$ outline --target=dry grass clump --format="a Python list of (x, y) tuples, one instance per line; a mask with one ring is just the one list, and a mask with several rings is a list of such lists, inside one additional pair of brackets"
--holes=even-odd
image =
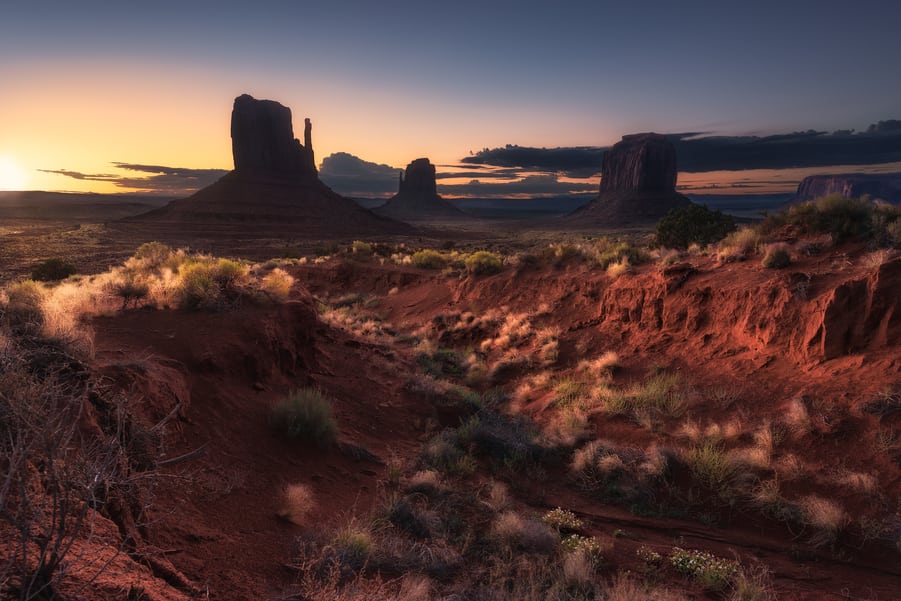
[(291, 289), (295, 282), (295, 278), (282, 269), (277, 267), (261, 278), (260, 288), (263, 293), (273, 300), (283, 302), (289, 298)]
[(322, 446), (327, 446), (336, 440), (338, 431), (336, 422), (332, 414), (331, 401), (320, 389), (306, 387), (293, 391), (282, 401), (273, 408), (270, 420), (273, 427), (283, 432), (291, 438), (310, 442)]
[(754, 226), (748, 226), (734, 231), (727, 235), (723, 240), (718, 243), (718, 249), (717, 256), (721, 261), (728, 262), (739, 260), (743, 260), (757, 253), (762, 243), (762, 237), (759, 231)]
[(596, 378), (606, 379), (613, 375), (621, 365), (619, 355), (613, 351), (607, 351), (594, 359), (590, 360), (584, 360), (579, 363), (577, 370), (586, 372), (589, 375)]
[(497, 516), (492, 527), (492, 532), (497, 539), (509, 549), (533, 553), (552, 554), (555, 550), (559, 541), (559, 537), (555, 530), (544, 523), (526, 518), (513, 511), (505, 511)]
[(627, 256), (624, 256), (617, 261), (609, 263), (605, 271), (608, 276), (614, 279), (632, 271), (632, 267)]
[(811, 432), (813, 425), (808, 409), (803, 398), (798, 397), (791, 400), (783, 411), (783, 421), (788, 427), (790, 432), (796, 437), (801, 437)]
[(694, 478), (709, 489), (724, 493), (730, 488), (733, 480), (738, 474), (738, 467), (720, 444), (706, 442), (699, 445), (695, 445), (682, 452), (681, 456)]
[(404, 488), (407, 492), (423, 494), (427, 496), (432, 496), (441, 491), (441, 481), (438, 472), (433, 470), (421, 470), (414, 473), (407, 481)]
[(817, 495), (808, 495), (798, 500), (804, 522), (817, 530), (810, 538), (811, 545), (819, 546), (833, 543), (841, 531), (848, 523), (848, 516), (842, 507), (836, 502)]
[(632, 447), (621, 446), (607, 440), (595, 439), (575, 451), (570, 468), (574, 478), (580, 487), (599, 498), (616, 501), (638, 501), (651, 497), (654, 487), (666, 474), (669, 463), (667, 456), (658, 448), (653, 445), (644, 450)]
[(866, 473), (843, 469), (830, 479), (837, 485), (848, 490), (864, 495), (873, 495), (879, 490), (879, 482), (876, 476), (871, 473)]
[(677, 418), (683, 416), (691, 404), (689, 393), (683, 386), (681, 377), (676, 374), (662, 372), (652, 376), (644, 382), (634, 384), (624, 389), (613, 389), (599, 390), (600, 401), (608, 413), (619, 415), (631, 415), (638, 424), (656, 431), (663, 418)]
[(791, 264), (791, 256), (789, 252), (788, 246), (782, 243), (777, 243), (768, 245), (761, 263), (762, 266), (769, 269), (781, 269), (787, 267)]
[(281, 517), (298, 525), (303, 525), (311, 512), (316, 508), (317, 504), (312, 490), (309, 486), (302, 484), (293, 484), (286, 487), (283, 494), (284, 498), (282, 507), (278, 514)]
[(604, 589), (601, 598), (605, 601), (688, 601), (688, 596), (660, 587), (652, 588), (638, 580), (634, 575), (618, 573)]

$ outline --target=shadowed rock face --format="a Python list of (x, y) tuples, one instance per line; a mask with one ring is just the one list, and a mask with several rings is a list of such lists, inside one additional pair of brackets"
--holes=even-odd
[(413, 161), (406, 167), (405, 174), (399, 185), (399, 195), (416, 195), (424, 198), (437, 196), (436, 177), (436, 170), (435, 166), (431, 164), (428, 158), (420, 158)]
[(798, 188), (795, 197), (795, 201), (805, 201), (832, 194), (839, 194), (847, 198), (858, 197), (865, 194), (869, 195), (875, 199), (880, 199), (895, 203), (901, 202), (901, 172), (890, 174), (851, 174), (810, 176), (803, 179)]
[(277, 102), (270, 100), (258, 100), (246, 94), (235, 98), (231, 121), (231, 132), (234, 163), (236, 172), (255, 171), (283, 175), (315, 177), (316, 171), (311, 138), (311, 123), (309, 119), (305, 119), (304, 145), (294, 138), (291, 110)]
[(676, 154), (673, 144), (663, 136), (655, 133), (644, 133), (625, 136), (604, 155), (602, 166), (602, 176), (598, 198), (573, 213), (568, 219), (586, 225), (612, 226), (637, 225), (655, 222), (667, 214), (671, 209), (689, 205), (690, 201), (675, 190), (677, 174)]
[(652, 133), (625, 136), (604, 155), (602, 166), (602, 178), (600, 188), (600, 194), (621, 192), (675, 194), (677, 171), (675, 147), (664, 136)]
[(414, 220), (436, 218), (455, 218), (468, 217), (465, 213), (440, 197), (437, 192), (436, 177), (436, 167), (426, 158), (420, 158), (411, 162), (401, 176), (398, 193), (388, 200), (386, 204), (375, 209), (376, 213), (398, 219), (405, 220)]

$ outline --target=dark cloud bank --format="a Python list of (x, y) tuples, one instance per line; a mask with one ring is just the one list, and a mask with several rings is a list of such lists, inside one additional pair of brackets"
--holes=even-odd
[[(724, 170), (775, 169), (840, 165), (863, 165), (901, 161), (901, 121), (890, 120), (871, 125), (866, 131), (858, 133), (848, 130), (832, 132), (807, 131), (761, 137), (753, 136), (707, 136), (696, 132), (667, 135), (676, 147), (680, 172), (702, 172)], [(603, 155), (608, 147), (536, 148), (508, 145), (501, 148), (485, 149), (461, 161), (466, 164), (521, 168), (565, 173), (574, 177), (599, 173)]]
[(110, 182), (118, 187), (139, 190), (144, 193), (149, 193), (174, 196), (189, 194), (216, 181), (229, 171), (218, 169), (195, 169), (189, 168), (114, 162), (113, 165), (120, 169), (132, 172), (150, 174), (142, 176), (133, 176), (113, 174), (90, 174), (62, 169), (58, 170), (51, 170), (43, 169), (39, 171), (65, 176), (78, 180)]

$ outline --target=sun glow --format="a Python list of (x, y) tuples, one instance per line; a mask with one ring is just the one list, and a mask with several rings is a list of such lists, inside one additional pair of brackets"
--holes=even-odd
[(13, 158), (7, 155), (0, 155), (0, 190), (13, 191), (21, 191), (25, 189), (27, 184), (27, 177), (25, 172)]

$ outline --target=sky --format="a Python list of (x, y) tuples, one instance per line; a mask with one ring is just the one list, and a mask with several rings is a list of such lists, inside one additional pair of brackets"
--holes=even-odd
[(140, 177), (170, 183), (184, 173), (198, 181), (232, 167), (229, 123), (232, 100), (241, 93), (277, 100), (293, 109), (295, 125), (310, 116), (317, 162), (339, 152), (397, 170), (420, 156), (442, 167), (484, 150), (514, 145), (538, 148), (610, 146), (624, 134), (645, 131), (742, 136), (804, 131), (864, 130), (871, 124), (901, 117), (901, 35), (901, 3), (885, 1), (685, 1), (427, 2), (354, 0), (259, 2), (167, 0), (144, 2), (5, 0), (0, 4), (0, 188), (111, 192), (141, 190)]

